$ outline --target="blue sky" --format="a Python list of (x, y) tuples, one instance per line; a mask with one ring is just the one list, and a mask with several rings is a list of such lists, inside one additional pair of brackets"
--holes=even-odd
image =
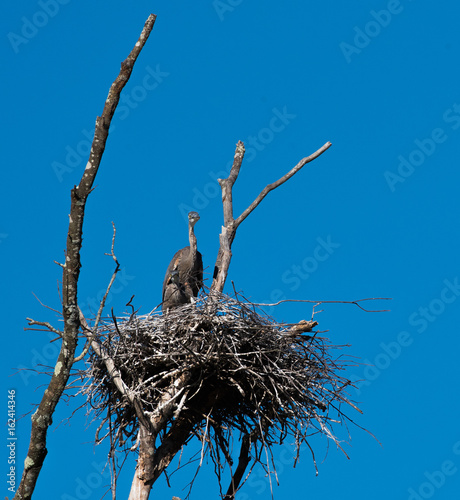
[[(264, 187), (329, 140), (333, 147), (284, 185), (270, 194), (237, 231), (229, 277), (254, 302), (270, 302), (279, 298), (346, 301), (369, 297), (392, 297), (391, 303), (375, 303), (376, 308), (391, 308), (391, 313), (366, 313), (351, 305), (327, 304), (316, 318), (334, 344), (350, 344), (345, 353), (360, 358), (362, 365), (349, 371), (353, 380), (361, 380), (351, 392), (364, 414), (350, 413), (350, 418), (376, 435), (382, 446), (365, 432), (351, 425), (351, 446), (344, 445), (350, 460), (323, 440), (313, 440), (320, 474), (316, 476), (307, 450), (294, 470), (289, 446), (281, 447), (275, 454), (280, 485), (274, 487), (275, 499), (284, 500), (301, 490), (309, 498), (389, 499), (454, 499), (460, 489), (460, 441), (458, 383), (460, 255), (458, 188), (460, 182), (459, 3), (452, 0), (436, 3), (406, 0), (358, 2), (252, 2), (245, 0), (194, 2), (146, 2), (46, 0), (8, 3), (1, 18), (4, 110), (0, 246), (3, 263), (4, 361), (2, 365), (3, 401), (9, 389), (15, 389), (18, 416), (40, 400), (46, 378), (16, 368), (54, 364), (59, 345), (45, 333), (23, 331), (27, 317), (59, 324), (55, 314), (39, 305), (33, 294), (50, 307), (59, 308), (60, 269), (53, 261), (63, 259), (72, 186), (82, 177), (96, 116), (101, 113), (109, 87), (151, 12), (159, 15), (152, 35), (139, 58), (114, 119), (94, 191), (87, 204), (79, 297), (82, 310), (93, 311), (113, 272), (113, 261), (103, 253), (110, 250), (113, 220), (117, 227), (116, 254), (123, 268), (107, 304), (120, 314), (131, 295), (144, 313), (160, 303), (163, 276), (173, 252), (187, 244), (186, 211), (196, 209), (202, 217), (195, 230), (208, 274), (214, 265), (222, 217), (220, 195), (216, 179), (227, 171), (238, 139), (249, 149), (234, 191), (235, 214), (244, 210)], [(63, 423), (78, 401), (60, 402), (49, 437), (49, 452), (33, 498), (100, 498), (105, 490), (99, 472), (108, 449), (92, 445), (94, 432), (83, 412)], [(269, 310), (278, 320), (291, 322), (311, 317), (311, 304), (290, 303)], [(159, 480), (155, 498), (185, 497), (184, 488), (194, 468), (172, 477), (172, 489)], [(271, 498), (268, 481), (258, 469), (238, 499)], [(217, 498), (211, 464), (198, 477), (192, 498)], [(17, 423), (19, 475), (28, 445), (30, 417)], [(130, 461), (120, 481), (120, 498), (126, 497), (134, 470)]]

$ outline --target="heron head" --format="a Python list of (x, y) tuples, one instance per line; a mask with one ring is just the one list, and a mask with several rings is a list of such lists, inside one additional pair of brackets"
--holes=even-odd
[(189, 222), (192, 226), (193, 227), (200, 218), (199, 214), (195, 211), (192, 211), (188, 213), (188, 216)]

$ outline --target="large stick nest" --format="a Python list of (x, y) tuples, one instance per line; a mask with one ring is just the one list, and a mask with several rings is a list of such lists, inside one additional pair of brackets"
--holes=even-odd
[[(214, 430), (216, 446), (210, 446), (211, 456), (220, 448), (228, 462), (232, 429), (251, 436), (251, 442), (266, 447), (281, 441), (288, 435), (293, 437), (298, 448), (312, 433), (319, 432), (335, 440), (332, 423), (342, 420), (341, 404), (345, 403), (355, 407), (346, 397), (345, 389), (350, 383), (340, 372), (352, 364), (335, 350), (344, 346), (331, 346), (328, 339), (315, 332), (301, 332), (307, 327), (278, 324), (255, 308), (251, 303), (219, 294), (205, 297), (197, 302), (174, 310), (169, 314), (128, 315), (103, 321), (96, 334), (96, 340), (111, 359), (126, 385), (150, 418), (160, 413), (167, 400), (169, 410), (168, 425), (183, 412), (191, 412), (197, 417), (194, 432), (204, 443), (209, 441), (209, 429)], [(112, 442), (124, 444), (127, 438), (135, 438), (139, 425), (135, 410), (126, 397), (121, 397), (103, 361), (93, 352), (86, 372), (87, 380), (84, 391), (92, 408), (106, 422), (110, 419), (109, 431), (100, 438), (99, 431), (106, 426), (100, 424), (97, 441), (111, 434)]]

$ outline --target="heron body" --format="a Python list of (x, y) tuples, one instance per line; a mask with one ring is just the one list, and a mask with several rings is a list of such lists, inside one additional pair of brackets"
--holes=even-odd
[(179, 275), (178, 271), (172, 271), (169, 275), (163, 296), (162, 310), (166, 312), (172, 309), (180, 306), (189, 302), (189, 298), (188, 298), (184, 288), (179, 280)]
[[(162, 299), (163, 301), (163, 309), (165, 309), (164, 303), (167, 287), (171, 284), (178, 285), (182, 288), (186, 298), (186, 302), (192, 302), (193, 298), (197, 296), (203, 284), (203, 268), (202, 255), (197, 249), (197, 240), (194, 231), (194, 226), (200, 218), (198, 212), (191, 212), (188, 214), (189, 224), (189, 241), (190, 245), (179, 250), (173, 257), (167, 269), (163, 285)], [(178, 282), (171, 281), (171, 277), (174, 270), (179, 274), (173, 278)], [(184, 302), (181, 302), (172, 307), (176, 307)]]

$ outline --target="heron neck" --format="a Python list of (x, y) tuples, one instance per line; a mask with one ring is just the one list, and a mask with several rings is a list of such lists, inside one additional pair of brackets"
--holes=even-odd
[(189, 240), (191, 253), (194, 257), (196, 255), (197, 249), (197, 241), (194, 231), (193, 225), (190, 224), (189, 227)]

